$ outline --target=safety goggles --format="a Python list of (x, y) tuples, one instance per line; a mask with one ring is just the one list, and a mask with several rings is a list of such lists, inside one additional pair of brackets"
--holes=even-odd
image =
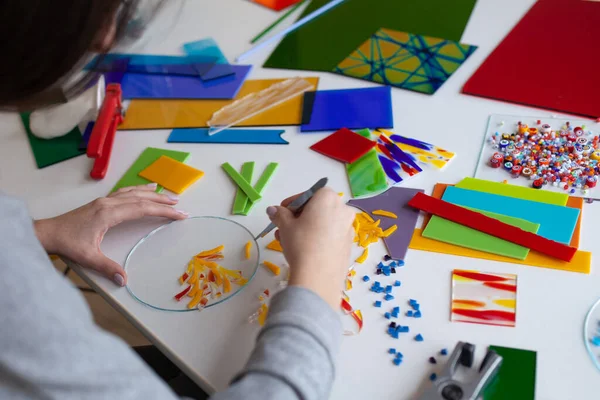
[(90, 51), (73, 67), (71, 71), (60, 79), (53, 85), (44, 91), (19, 101), (14, 104), (3, 105), (1, 109), (20, 110), (31, 110), (63, 104), (80, 95), (95, 84), (101, 75), (97, 67), (103, 60), (105, 55), (111, 51), (122, 51), (126, 49), (131, 51), (133, 46), (138, 48), (146, 44), (153, 38), (160, 37), (156, 30), (148, 29), (154, 20), (161, 20), (155, 25), (171, 28), (181, 16), (184, 0), (122, 0), (114, 15), (116, 32), (113, 40), (103, 53), (98, 54)]

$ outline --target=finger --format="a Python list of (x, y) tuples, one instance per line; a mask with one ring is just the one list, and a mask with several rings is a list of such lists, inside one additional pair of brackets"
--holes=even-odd
[(280, 235), (280, 231), (278, 230), (276, 230), (275, 235), (275, 237), (277, 241), (281, 242)]
[(151, 183), (144, 185), (130, 186), (121, 188), (107, 196), (108, 197), (114, 197), (119, 195), (120, 194), (128, 192), (135, 190), (149, 191), (151, 192), (155, 191), (157, 187), (157, 183)]
[(157, 203), (164, 204), (168, 204), (172, 205), (176, 204), (179, 200), (178, 196), (163, 194), (159, 194), (153, 191), (147, 191), (135, 189), (129, 191), (123, 192), (116, 195), (111, 198), (118, 199), (126, 199), (149, 200)]
[(148, 200), (124, 199), (124, 202), (108, 208), (104, 211), (106, 213), (107, 223), (110, 228), (125, 221), (140, 219), (147, 216), (162, 217), (177, 220), (185, 219), (189, 217), (189, 213), (181, 210), (178, 210), (168, 205), (161, 204)]
[(282, 228), (292, 222), (295, 218), (293, 213), (288, 209), (284, 207), (278, 206), (269, 206), (266, 211), (268, 216), (271, 220), (278, 228)]
[(127, 281), (127, 276), (123, 268), (119, 264), (114, 261), (110, 259), (100, 252), (94, 254), (88, 262), (88, 267), (95, 270), (104, 276), (112, 281), (117, 285), (121, 287), (126, 285)]

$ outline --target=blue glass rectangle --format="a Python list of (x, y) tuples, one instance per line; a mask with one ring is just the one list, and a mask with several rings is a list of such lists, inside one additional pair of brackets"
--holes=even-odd
[(196, 62), (205, 63), (216, 63), (217, 59), (216, 57), (197, 55), (170, 56), (166, 55), (153, 55), (137, 54), (115, 53), (111, 53), (103, 56), (102, 62), (95, 66), (93, 61), (86, 66), (87, 69), (93, 68), (97, 70), (111, 69), (114, 62), (125, 59), (128, 59), (128, 64), (136, 66), (155, 65), (183, 65)]
[(227, 129), (214, 135), (209, 135), (209, 128), (182, 128), (173, 130), (167, 141), (169, 143), (217, 143), (240, 144), (290, 144), (280, 137), (285, 131), (282, 129), (275, 130), (257, 129)]
[[(313, 93), (307, 93), (311, 101), (305, 102), (305, 107), (312, 107), (312, 110), (303, 109), (303, 114), (306, 118), (301, 128), (302, 132), (326, 131), (344, 128), (352, 129), (393, 127), (393, 117), (390, 87), (383, 86), (373, 88), (317, 91)], [(310, 115), (310, 122), (307, 121)]]
[(161, 75), (135, 74), (125, 74), (122, 83), (123, 99), (231, 99), (235, 97), (249, 72), (252, 66), (240, 66), (236, 65), (231, 67), (236, 71), (234, 75), (208, 81), (203, 81), (197, 77)]
[(566, 244), (570, 243), (579, 215), (579, 209), (554, 205), (482, 192), (458, 188), (449, 186), (444, 193), (442, 200), (461, 206), (473, 208), (477, 210), (487, 211), (522, 219), (541, 225), (537, 234), (551, 240)]

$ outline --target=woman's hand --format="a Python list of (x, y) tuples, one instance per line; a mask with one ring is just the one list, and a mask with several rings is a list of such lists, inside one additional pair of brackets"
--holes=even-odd
[(290, 279), (289, 284), (308, 288), (319, 295), (335, 309), (339, 307), (341, 293), (350, 262), (350, 253), (354, 231), (352, 225), (355, 213), (350, 207), (346, 206), (334, 191), (327, 187), (318, 191), (304, 208), (300, 216), (296, 217), (292, 212), (285, 208), (295, 197), (284, 200), (281, 207), (268, 206), (267, 213), (280, 230), (276, 234), (284, 250), (284, 254), (290, 266)]
[(172, 208), (178, 201), (177, 197), (155, 193), (156, 183), (143, 186), (122, 188), (106, 197), (97, 199), (90, 203), (72, 211), (54, 218), (35, 221), (35, 227), (38, 238), (47, 252), (63, 256), (83, 266), (97, 271), (113, 281), (120, 286), (124, 286), (127, 280), (125, 272), (119, 264), (105, 256), (99, 248), (106, 232), (111, 228), (123, 222), (142, 218), (146, 216), (163, 217), (178, 220), (187, 218), (189, 214)]

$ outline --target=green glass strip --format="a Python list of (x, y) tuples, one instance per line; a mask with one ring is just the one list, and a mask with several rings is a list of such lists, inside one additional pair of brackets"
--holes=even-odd
[[(233, 206), (232, 214), (237, 215), (246, 215), (245, 210), (248, 203), (248, 197), (240, 187), (238, 187)], [(247, 162), (243, 164), (240, 172), (241, 176), (248, 182), (252, 182), (253, 173), (255, 164), (255, 162)]]
[(308, 0), (303, 0), (294, 6), (282, 16), (279, 18), (273, 23), (266, 28), (260, 33), (255, 37), (252, 39), (250, 43), (253, 44), (255, 43), (271, 31), (284, 20), (290, 15), (295, 12), (298, 8), (304, 4)]
[[(263, 173), (258, 180), (254, 187), (257, 192), (262, 195), (262, 193), (270, 180), (276, 171), (278, 167), (279, 163), (270, 163), (266, 168)], [(244, 214), (244, 215), (248, 215), (256, 203), (257, 202), (248, 201)]]
[(247, 182), (229, 163), (225, 163), (221, 165), (223, 169), (229, 176), (246, 194), (251, 201), (255, 202), (261, 199), (261, 195), (251, 186), (249, 182)]

